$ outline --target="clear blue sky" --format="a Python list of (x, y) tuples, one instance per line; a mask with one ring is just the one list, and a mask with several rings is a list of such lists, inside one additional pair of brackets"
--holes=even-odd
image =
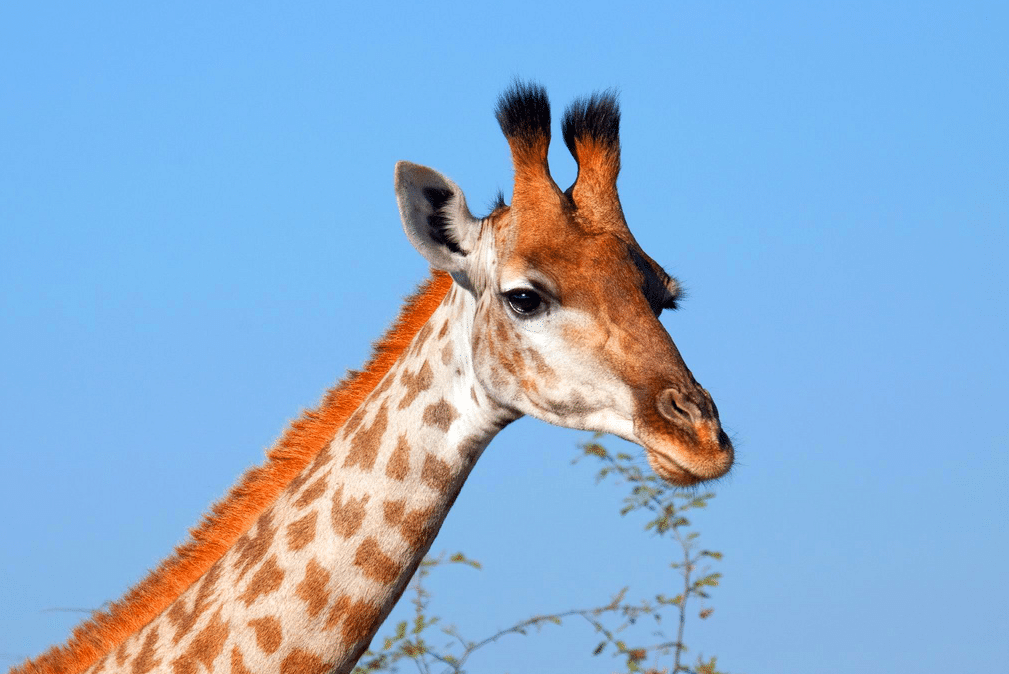
[[(735, 673), (1002, 671), (1009, 660), (1007, 358), (1009, 186), (1009, 18), (1005, 2), (916, 2), (502, 3), (273, 4), (173, 3), (166, 9), (139, 8), (136, 3), (7, 3), (0, 13), (0, 437), (0, 669), (63, 639), (79, 615), (52, 609), (98, 606), (119, 594), (181, 540), (206, 506), (348, 367), (356, 367), (427, 267), (402, 235), (392, 192), (392, 164), (402, 158), (436, 167), (460, 183), (476, 212), (510, 185), (509, 154), (491, 113), (496, 97), (516, 74), (545, 84), (558, 112), (574, 97), (609, 86), (620, 89), (624, 113), (621, 194), (628, 221), (645, 249), (687, 285), (690, 300), (663, 320), (739, 443), (739, 464), (697, 523), (707, 545), (726, 554), (710, 620), (688, 626), (687, 642)], [(674, 590), (673, 549), (617, 515), (621, 490), (593, 484), (590, 464), (569, 465), (583, 434), (524, 419), (490, 445), (434, 547), (465, 552), (485, 563), (485, 571), (451, 570), (434, 585), (436, 608), (476, 637), (536, 612), (591, 605), (627, 583), (637, 595)], [(588, 656), (597, 640), (579, 625), (507, 641), (474, 657), (471, 672), (609, 672), (618, 663)], [(558, 141), (551, 161), (559, 183), (571, 181), (574, 165)]]

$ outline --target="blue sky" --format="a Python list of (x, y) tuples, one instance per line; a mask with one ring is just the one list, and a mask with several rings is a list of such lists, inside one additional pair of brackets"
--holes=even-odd
[[(615, 86), (623, 105), (621, 197), (629, 224), (644, 248), (690, 289), (683, 309), (663, 319), (697, 378), (711, 391), (739, 446), (739, 464), (697, 522), (705, 544), (726, 554), (710, 620), (688, 625), (687, 642), (733, 672), (998, 671), (1009, 658), (1009, 588), (1003, 579), (1009, 550), (1007, 301), (1009, 13), (1003, 3), (868, 2), (550, 3), (521, 1), (488, 8), (469, 2), (332, 5), (175, 3), (165, 10), (120, 3), (12, 5), (0, 12), (0, 310), (0, 508), (6, 515), (0, 558), (0, 667), (63, 639), (80, 615), (52, 609), (94, 607), (117, 596), (182, 539), (205, 507), (344, 371), (357, 365), (427, 268), (402, 235), (392, 191), (392, 164), (406, 158), (452, 176), (477, 212), (510, 184), (510, 157), (491, 113), (498, 93), (517, 75), (544, 83), (558, 112), (576, 96)], [(485, 563), (485, 571), (451, 570), (434, 584), (436, 609), (477, 637), (534, 613), (599, 603), (625, 584), (642, 597), (674, 588), (673, 549), (618, 515), (620, 489), (594, 485), (590, 464), (569, 465), (585, 435), (526, 419), (509, 428), (491, 445), (451, 513), (434, 550), (462, 550)], [(588, 655), (598, 640), (578, 625), (505, 642), (472, 658), (471, 672), (609, 672), (618, 663)], [(550, 161), (559, 184), (571, 182), (575, 166), (558, 141)]]

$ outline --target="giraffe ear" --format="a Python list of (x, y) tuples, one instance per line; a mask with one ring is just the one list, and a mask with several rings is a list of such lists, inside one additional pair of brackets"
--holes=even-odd
[(464, 271), (467, 266), (466, 255), (471, 251), (479, 230), (479, 221), (469, 212), (463, 193), (460, 188), (444, 176), (429, 168), (401, 160), (395, 167), (395, 190), (405, 233), (415, 248), (437, 269), (450, 272)]

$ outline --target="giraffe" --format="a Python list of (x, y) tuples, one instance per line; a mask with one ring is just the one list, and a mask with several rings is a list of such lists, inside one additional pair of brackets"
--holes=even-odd
[(550, 106), (543, 87), (517, 81), (500, 97), (495, 114), (511, 149), (514, 172), (512, 204), (499, 200), (486, 218), (474, 218), (458, 185), (430, 168), (402, 161), (395, 167), (395, 191), (406, 236), (432, 267), (432, 276), (408, 301), (366, 365), (328, 392), (319, 407), (292, 423), (262, 465), (248, 471), (175, 552), (116, 603), (75, 629), (68, 642), (14, 668), (12, 674), (269, 672), (308, 674), (350, 671), (405, 588), (483, 450), (501, 429), (524, 414), (566, 427), (612, 433), (641, 445), (656, 474), (673, 484), (690, 485), (724, 475), (733, 463), (733, 449), (710, 395), (695, 380), (658, 318), (663, 309), (676, 307), (680, 285), (641, 249), (626, 226), (616, 189), (619, 167), (619, 111), (615, 96), (606, 92), (575, 101), (566, 111), (562, 125), (564, 141), (579, 166), (574, 185), (562, 192), (549, 172)]

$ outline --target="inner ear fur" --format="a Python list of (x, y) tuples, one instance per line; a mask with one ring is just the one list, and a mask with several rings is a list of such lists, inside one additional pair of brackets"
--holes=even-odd
[(467, 254), (473, 250), (479, 227), (479, 220), (473, 217), (468, 208), (462, 190), (453, 182), (434, 169), (400, 160), (395, 167), (395, 191), (405, 233), (413, 245), (428, 261), (434, 268), (449, 272), (465, 271)]

